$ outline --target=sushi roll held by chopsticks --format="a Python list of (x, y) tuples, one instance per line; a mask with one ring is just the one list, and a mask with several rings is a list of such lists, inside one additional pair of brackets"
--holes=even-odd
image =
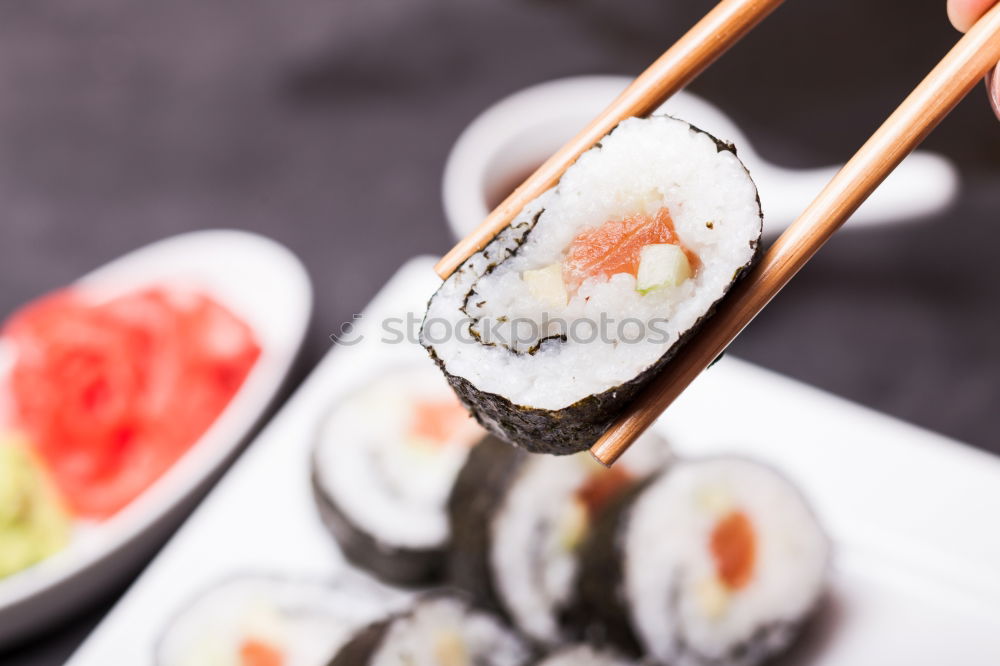
[(755, 185), (732, 147), (676, 118), (656, 116), (625, 120), (566, 171), (556, 186), (535, 199), (483, 249), (473, 255), (445, 281), (430, 301), (420, 338), (461, 398), (484, 426), (505, 440), (533, 452), (567, 454), (586, 449), (598, 439), (626, 404), (658, 373), (757, 257), (763, 219)]
[[(434, 268), (446, 282), (431, 301), (421, 339), (482, 423), (507, 440), (534, 451), (568, 453), (589, 445), (596, 459), (610, 466), (763, 309), (882, 182), (989, 72), (993, 71), (1000, 56), (1000, 4), (984, 14), (905, 99), (772, 246), (732, 299), (727, 300), (667, 369), (666, 363), (747, 267), (725, 251), (693, 246), (706, 238), (690, 236), (698, 223), (684, 210), (691, 203), (697, 211), (714, 202), (725, 216), (725, 245), (743, 238), (747, 221), (740, 212), (750, 201), (731, 169), (720, 162), (708, 166), (704, 146), (678, 150), (684, 141), (662, 141), (652, 132), (612, 160), (605, 179), (582, 176), (603, 161), (593, 155), (614, 153), (636, 127), (671, 121), (644, 117), (692, 80), (783, 2), (779, 0), (723, 0), (631, 83), (607, 108), (536, 170), (489, 215), (478, 228), (449, 251)], [(549, 306), (563, 309), (573, 323), (581, 318), (572, 310), (588, 280), (602, 275), (633, 275), (637, 292), (679, 286), (693, 278), (699, 296), (675, 301), (667, 340), (658, 358), (619, 351), (624, 334), (610, 339), (612, 349), (526, 362), (460, 347), (455, 341), (470, 336), (486, 348), (535, 357), (547, 343), (569, 341), (565, 328), (544, 320), (529, 335), (485, 336), (483, 323), (499, 311), (497, 331), (516, 328), (509, 315), (531, 305), (521, 297), (527, 291)], [(569, 221), (588, 233), (568, 237), (541, 220), (561, 217), (552, 211), (571, 212)], [(632, 313), (635, 304), (624, 289), (611, 293), (611, 313)], [(665, 209), (676, 233), (647, 234), (646, 219), (659, 219)], [(641, 207), (651, 176), (664, 203), (657, 211)], [(628, 250), (635, 246), (657, 259), (646, 269)], [(436, 339), (431, 325), (442, 322), (457, 334)], [(708, 186), (692, 188), (684, 168), (698, 175)], [(603, 299), (584, 291), (584, 311)], [(726, 265), (736, 270), (724, 286), (717, 282)], [(620, 216), (618, 229), (598, 218)], [(646, 248), (677, 245), (687, 262), (674, 250)], [(711, 217), (703, 222), (710, 230), (720, 225)], [(671, 169), (656, 168), (665, 160)]]

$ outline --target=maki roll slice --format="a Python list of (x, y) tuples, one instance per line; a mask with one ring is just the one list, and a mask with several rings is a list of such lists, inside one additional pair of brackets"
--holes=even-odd
[(342, 648), (330, 666), (503, 666), (521, 666), (530, 663), (531, 653), (525, 642), (493, 615), (471, 608), (461, 597), (440, 593), (420, 600), (407, 612), (364, 629)]
[(215, 666), (223, 664), (235, 666), (325, 666), (358, 629), (405, 607), (408, 595), (394, 591), (360, 575), (346, 572), (333, 582), (288, 579), (271, 575), (248, 574), (226, 580), (205, 591), (174, 617), (158, 642), (155, 661), (158, 666)]
[(567, 454), (589, 448), (639, 390), (649, 383), (756, 259), (763, 220), (755, 186), (732, 147), (669, 115), (627, 119), (566, 171), (556, 186), (528, 204), (508, 226), (450, 276), (430, 300), (421, 331), (421, 341), (478, 420), (495, 435), (533, 452)]
[(699, 666), (751, 666), (787, 648), (820, 599), (828, 573), (829, 542), (798, 489), (771, 468), (741, 458), (718, 458), (677, 463), (627, 496), (605, 514), (585, 548), (579, 582), (581, 615), (591, 622), (591, 635), (602, 635), (637, 654), (644, 653), (661, 663)]
[(562, 648), (538, 661), (534, 666), (637, 666), (637, 662), (627, 659), (615, 652), (604, 649), (599, 649), (588, 645), (580, 644)]
[(348, 560), (388, 582), (405, 585), (435, 582), (440, 576), (450, 535), (446, 504), (454, 482), (472, 447), (484, 434), (436, 371), (426, 366), (412, 366), (393, 370), (334, 406), (321, 424), (313, 457), (312, 485), (322, 520), (335, 537)]
[(515, 627), (538, 644), (552, 646), (574, 637), (573, 628), (567, 624), (567, 611), (573, 598), (580, 548), (603, 509), (619, 496), (664, 465), (669, 455), (666, 443), (651, 433), (645, 434), (615, 468), (604, 468), (586, 454), (564, 457), (530, 455), (491, 436), (478, 444), (462, 471), (449, 504), (454, 540), (449, 559), (449, 578), (452, 584), (472, 595), (477, 602), (505, 615)]

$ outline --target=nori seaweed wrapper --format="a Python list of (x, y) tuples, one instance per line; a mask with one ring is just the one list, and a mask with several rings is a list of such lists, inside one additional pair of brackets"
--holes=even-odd
[(339, 650), (334, 658), (330, 661), (328, 666), (363, 666), (371, 661), (381, 644), (392, 621), (391, 618), (368, 626), (360, 631), (346, 644)]
[(345, 556), (350, 562), (388, 583), (405, 586), (417, 586), (439, 582), (443, 576), (446, 553), (446, 547), (431, 549), (419, 549), (395, 547), (385, 543), (352, 521), (325, 492), (314, 468), (311, 477), (311, 485), (319, 514), (324, 525), (334, 537)]
[[(517, 404), (498, 394), (481, 390), (465, 378), (450, 374), (424, 334), (429, 320), (425, 317), (421, 332), (421, 341), (462, 401), (483, 427), (509, 443), (533, 453), (567, 455), (588, 449), (598, 440), (636, 395), (657, 376), (707, 318), (711, 316), (727, 291), (652, 364), (628, 381), (597, 394), (589, 395), (564, 408), (552, 410)], [(528, 238), (544, 209), (536, 204), (537, 200), (528, 205), (510, 226), (503, 229), (480, 251), (472, 255), (442, 286), (432, 298), (432, 302), (450, 282), (464, 272), (472, 272), (477, 279), (487, 274), (516, 253)], [(759, 239), (750, 242), (754, 251), (750, 261), (734, 271), (728, 290), (745, 275), (759, 258), (761, 251)], [(718, 152), (729, 152), (736, 156), (735, 147), (688, 123), (692, 131), (707, 135), (715, 144)], [(762, 229), (763, 219), (758, 195), (757, 207)], [(466, 296), (466, 302), (476, 294), (474, 285)], [(523, 219), (526, 211), (532, 211), (527, 220)], [(538, 345), (548, 344), (548, 339), (542, 339)], [(602, 149), (599, 142), (591, 151)]]
[(629, 517), (637, 499), (658, 475), (652, 475), (613, 499), (598, 517), (582, 547), (576, 587), (577, 596), (569, 606), (567, 621), (580, 628), (587, 641), (599, 644), (612, 643), (632, 657), (641, 656), (642, 649), (630, 623), (630, 605), (624, 585), (624, 539)]
[(471, 595), (473, 602), (480, 606), (501, 614), (507, 615), (495, 588), (490, 560), (492, 522), (499, 503), (528, 456), (493, 436), (487, 436), (474, 447), (456, 481), (448, 505), (452, 542), (447, 561), (447, 576), (449, 581), (459, 589)]
[(421, 549), (398, 547), (386, 543), (352, 520), (327, 493), (319, 477), (317, 452), (321, 439), (317, 432), (316, 443), (311, 456), (310, 482), (313, 495), (322, 523), (332, 535), (348, 561), (385, 582), (403, 586), (419, 586), (437, 583), (443, 578), (447, 544), (435, 548)]

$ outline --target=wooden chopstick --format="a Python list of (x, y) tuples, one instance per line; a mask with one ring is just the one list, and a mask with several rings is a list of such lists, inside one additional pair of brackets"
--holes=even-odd
[(647, 115), (691, 81), (781, 4), (785, 0), (723, 0), (629, 85), (627, 89), (582, 131), (545, 162), (495, 209), (491, 212), (478, 228), (452, 248), (434, 267), (441, 279), (446, 279), (469, 257), (480, 250), (530, 202), (555, 184), (569, 166), (584, 152), (589, 149), (623, 120), (630, 117)]
[(592, 455), (606, 466), (612, 464), (631, 444), (729, 344), (894, 169), (967, 94), (1000, 59), (1000, 7), (999, 3), (977, 23), (938, 64), (822, 191), (812, 203), (769, 249), (762, 260), (723, 302), (718, 310), (660, 374), (627, 408), (625, 412), (591, 449)]

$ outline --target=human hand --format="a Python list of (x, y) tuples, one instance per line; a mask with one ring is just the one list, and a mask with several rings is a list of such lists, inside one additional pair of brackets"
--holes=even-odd
[[(964, 32), (971, 28), (978, 19), (996, 4), (998, 0), (948, 0), (947, 8), (949, 17), (953, 25), (959, 30)], [(991, 103), (996, 114), (1000, 119), (1000, 63), (987, 78), (987, 86)]]

